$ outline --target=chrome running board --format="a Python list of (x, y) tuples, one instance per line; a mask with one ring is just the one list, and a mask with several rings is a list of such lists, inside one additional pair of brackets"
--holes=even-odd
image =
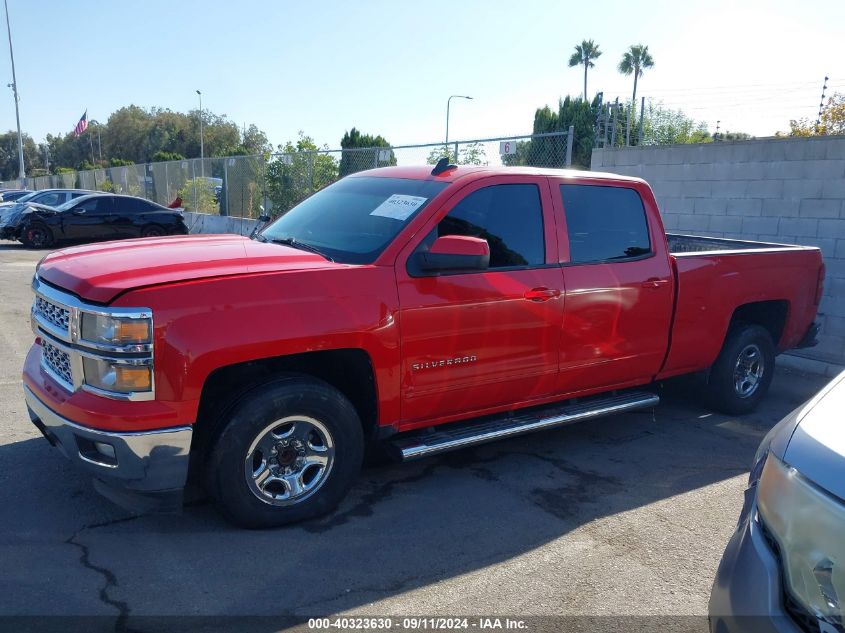
[(659, 396), (646, 392), (629, 392), (608, 397), (594, 398), (582, 402), (558, 404), (528, 412), (518, 412), (482, 421), (473, 420), (445, 425), (440, 430), (417, 432), (407, 435), (400, 435), (389, 441), (389, 447), (401, 460), (408, 461), (505, 438), (566, 425), (583, 420), (639, 409), (654, 407), (659, 403)]

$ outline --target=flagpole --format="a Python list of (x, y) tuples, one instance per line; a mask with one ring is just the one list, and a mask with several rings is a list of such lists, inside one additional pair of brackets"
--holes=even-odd
[(3, 0), (6, 14), (7, 30), (9, 42), (11, 64), (13, 81), (10, 85), (12, 88), (15, 102), (19, 156), (19, 177), (21, 181), (21, 187), (24, 183), (25, 173), (23, 147), (19, 113), (19, 97), (17, 87), (15, 68), (12, 44), (8, 6), (7, 0)]

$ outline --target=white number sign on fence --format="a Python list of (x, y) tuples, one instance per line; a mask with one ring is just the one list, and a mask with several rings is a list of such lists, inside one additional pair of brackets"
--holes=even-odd
[(511, 140), (507, 141), (500, 141), (500, 155), (507, 155), (516, 153), (516, 141)]

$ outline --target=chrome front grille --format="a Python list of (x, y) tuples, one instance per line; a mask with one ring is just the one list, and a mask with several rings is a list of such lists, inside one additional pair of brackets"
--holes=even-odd
[(73, 378), (71, 366), (70, 357), (68, 353), (52, 344), (46, 340), (42, 340), (42, 361), (45, 367), (65, 383), (71, 389), (73, 385)]
[(66, 334), (69, 332), (70, 316), (70, 311), (64, 307), (54, 304), (40, 296), (36, 296), (34, 307), (35, 314), (45, 320)]

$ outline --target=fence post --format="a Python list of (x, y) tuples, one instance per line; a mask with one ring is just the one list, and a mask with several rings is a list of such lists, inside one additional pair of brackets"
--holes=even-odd
[(198, 208), (197, 191), (196, 172), (195, 165), (196, 159), (191, 159), (192, 177), (192, 183), (194, 204), (193, 205), (194, 212), (200, 212), (200, 209)]
[(219, 205), (220, 215), (225, 216), (229, 216), (229, 202), (228, 179), (228, 166), (229, 158), (223, 158), (223, 177)]
[(642, 145), (643, 139), (643, 133), (644, 111), (644, 107), (645, 97), (643, 96), (641, 100), (641, 106), (639, 126), (638, 141), (638, 145)]
[(455, 164), (459, 164), (459, 144), (456, 140), (455, 145)]
[(308, 154), (308, 169), (309, 187), (309, 191), (313, 193), (314, 191), (314, 166), (317, 154), (316, 151)]
[(616, 131), (617, 125), (618, 105), (619, 100), (617, 96), (614, 103), (612, 119), (611, 138), (611, 146), (614, 147), (616, 146)]
[(570, 125), (568, 129), (566, 140), (566, 155), (565, 164), (568, 168), (572, 163), (572, 148), (574, 141), (574, 125)]

